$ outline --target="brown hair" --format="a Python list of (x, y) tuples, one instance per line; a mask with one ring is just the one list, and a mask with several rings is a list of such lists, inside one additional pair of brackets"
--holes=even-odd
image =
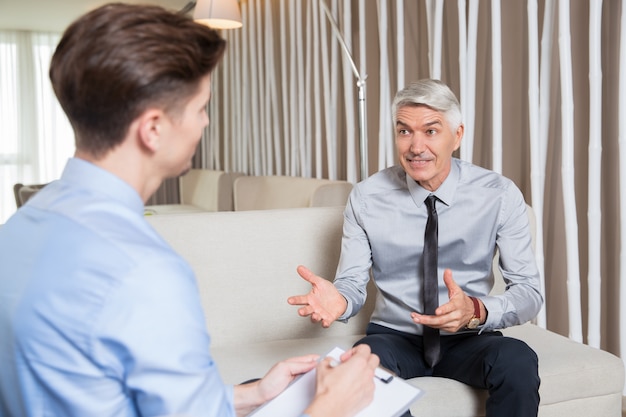
[(74, 129), (77, 148), (88, 152), (98, 157), (122, 142), (132, 121), (150, 106), (157, 106), (170, 113), (175, 111), (197, 91), (201, 79), (212, 71), (222, 57), (225, 47), (225, 42), (216, 31), (195, 22), (186, 16), (170, 12), (160, 7), (123, 4), (109, 4), (87, 13), (68, 27), (58, 45), (51, 61), (50, 76), (55, 93)]

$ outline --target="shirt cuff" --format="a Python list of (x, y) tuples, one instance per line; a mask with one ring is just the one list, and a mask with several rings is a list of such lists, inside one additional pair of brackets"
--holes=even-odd
[(485, 297), (479, 297), (485, 307), (487, 314), (487, 318), (485, 322), (479, 327), (481, 333), (486, 330), (492, 330), (497, 328), (500, 322), (503, 313), (500, 309), (500, 304), (498, 300), (491, 296)]
[(343, 296), (347, 303), (345, 312), (336, 320), (343, 323), (347, 323), (349, 319), (352, 315), (353, 305), (350, 299), (344, 295), (340, 292), (341, 295)]

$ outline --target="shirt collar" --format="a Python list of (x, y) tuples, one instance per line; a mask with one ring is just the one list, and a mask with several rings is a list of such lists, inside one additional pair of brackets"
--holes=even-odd
[(136, 190), (120, 178), (108, 171), (80, 158), (73, 157), (69, 159), (67, 164), (61, 176), (61, 180), (76, 185), (81, 188), (86, 189), (116, 201), (136, 212), (143, 213), (144, 207), (144, 203)]
[(426, 189), (421, 186), (406, 173), (406, 179), (409, 191), (414, 201), (418, 207), (421, 207), (428, 195), (433, 194), (443, 203), (448, 206), (452, 205), (456, 191), (460, 176), (460, 172), (458, 164), (458, 159), (452, 157), (450, 172), (444, 181), (436, 191), (432, 192)]

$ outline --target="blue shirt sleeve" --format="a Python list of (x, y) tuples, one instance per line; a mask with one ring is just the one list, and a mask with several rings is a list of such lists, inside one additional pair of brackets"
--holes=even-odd
[(114, 289), (116, 296), (110, 298), (116, 302), (107, 306), (100, 320), (98, 336), (93, 342), (94, 355), (107, 373), (116, 378), (122, 379), (142, 416), (177, 414), (200, 416), (234, 416), (233, 399), (233, 387), (224, 385), (209, 351), (209, 339), (194, 276), (185, 264), (166, 259), (140, 263), (124, 280), (123, 284)]

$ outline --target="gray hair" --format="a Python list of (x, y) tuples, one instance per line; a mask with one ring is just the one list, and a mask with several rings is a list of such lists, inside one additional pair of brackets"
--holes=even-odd
[(397, 113), (400, 108), (408, 106), (426, 106), (444, 114), (453, 131), (457, 129), (462, 123), (462, 117), (459, 103), (455, 95), (446, 84), (439, 80), (431, 79), (423, 79), (412, 83), (403, 89), (397, 92), (392, 105), (392, 113), (394, 124), (397, 122)]

